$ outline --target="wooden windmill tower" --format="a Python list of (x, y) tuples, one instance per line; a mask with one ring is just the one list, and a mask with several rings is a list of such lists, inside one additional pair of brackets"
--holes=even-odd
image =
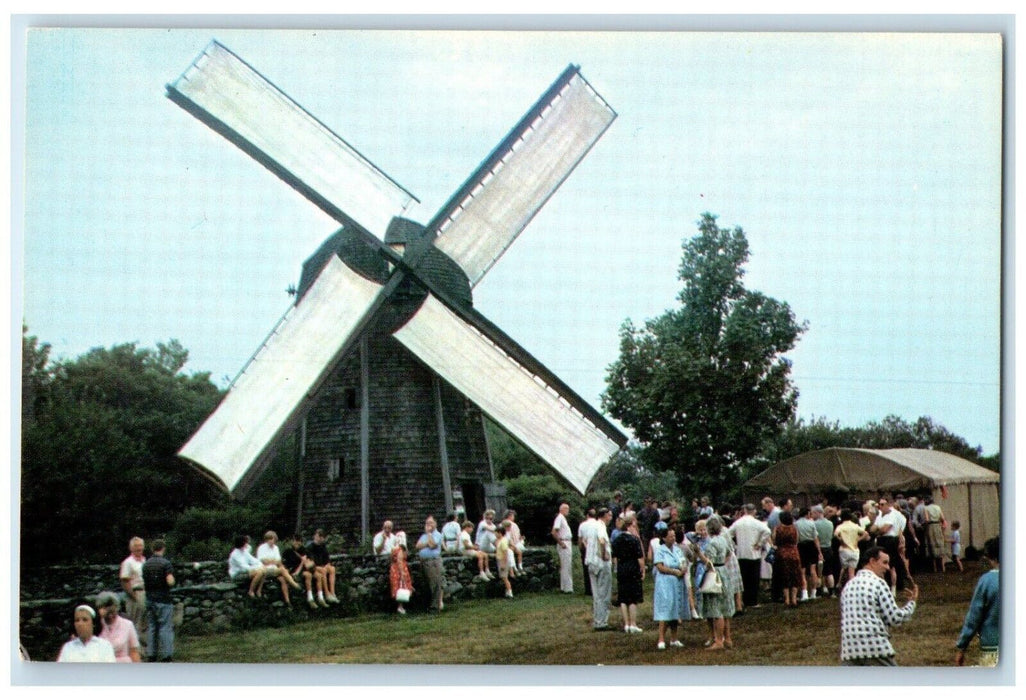
[(570, 65), (426, 226), (399, 217), (415, 198), (225, 47), (214, 41), (167, 90), (168, 97), (241, 148), (343, 225), (304, 265), (296, 301), (238, 377), (220, 405), (179, 452), (234, 495), (242, 495), (263, 472), (283, 438), (298, 430), (302, 448), (300, 522), (366, 535), (384, 517), (411, 528), (429, 512), (453, 509), (461, 494), (471, 502), (493, 480), (481, 414), (486, 414), (583, 493), (601, 465), (626, 443), (626, 437), (577, 394), (472, 306), (472, 290), (617, 116), (574, 67)]

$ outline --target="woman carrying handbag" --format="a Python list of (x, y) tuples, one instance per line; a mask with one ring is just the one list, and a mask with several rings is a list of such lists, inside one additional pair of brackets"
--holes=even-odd
[(706, 523), (709, 539), (704, 551), (699, 550), (699, 556), (706, 567), (706, 572), (699, 586), (699, 592), (702, 598), (702, 611), (705, 618), (712, 621), (713, 629), (713, 643), (706, 648), (711, 651), (733, 648), (730, 627), (730, 619), (735, 614), (734, 595), (730, 580), (725, 571), (727, 557), (732, 556), (732, 550), (723, 533), (723, 524), (718, 516), (712, 516)]

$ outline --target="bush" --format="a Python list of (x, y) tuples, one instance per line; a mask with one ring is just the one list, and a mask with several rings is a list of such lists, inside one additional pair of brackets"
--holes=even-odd
[(562, 484), (551, 474), (543, 475), (523, 475), (504, 481), (507, 488), (507, 502), (517, 513), (517, 520), (523, 536), (533, 545), (552, 544), (551, 533), (552, 524), (561, 503), (566, 502), (571, 506), (571, 519), (580, 519), (583, 512), (583, 500), (577, 493)]
[[(166, 537), (170, 553), (179, 558), (196, 561), (227, 559), (232, 548), (234, 538), (240, 534), (249, 534), (255, 549), (259, 544), (265, 531), (274, 528), (272, 515), (265, 510), (232, 502), (224, 508), (188, 508), (176, 519), (173, 527)], [(278, 531), (279, 537), (288, 537), (288, 533)]]

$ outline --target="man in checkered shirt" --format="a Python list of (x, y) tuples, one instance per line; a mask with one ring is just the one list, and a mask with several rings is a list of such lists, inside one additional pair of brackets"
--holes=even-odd
[(903, 608), (897, 605), (890, 587), (884, 578), (890, 568), (890, 556), (884, 548), (873, 546), (866, 551), (863, 568), (845, 585), (840, 598), (841, 612), (841, 663), (846, 666), (896, 666), (894, 649), (890, 641), (889, 628), (898, 626), (910, 619), (915, 610), (919, 589), (914, 583), (904, 591), (908, 599)]

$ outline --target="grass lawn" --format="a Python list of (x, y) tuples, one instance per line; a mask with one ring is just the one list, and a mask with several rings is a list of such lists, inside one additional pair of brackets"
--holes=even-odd
[[(617, 632), (594, 632), (591, 628), (591, 599), (581, 593), (579, 563), (575, 562), (575, 593), (571, 595), (556, 592), (518, 595), (513, 600), (493, 599), (449, 603), (441, 614), (368, 614), (357, 618), (301, 622), (287, 628), (235, 631), (212, 636), (179, 638), (176, 644), (176, 661), (228, 663), (479, 664), (510, 663), (537, 665), (706, 665), (835, 666), (839, 664), (839, 604), (836, 599), (816, 600), (790, 610), (775, 604), (765, 604), (733, 619), (734, 650), (710, 652), (702, 648), (706, 635), (705, 621), (685, 621), (681, 637), (685, 648), (658, 651), (656, 624), (651, 619), (651, 578), (646, 578), (645, 603), (639, 607), (639, 622), (644, 634), (624, 635), (618, 608), (609, 617)], [(950, 666), (954, 656), (954, 644), (982, 565), (967, 561), (965, 573), (919, 574), (920, 601), (912, 621), (892, 632), (898, 663), (903, 666)], [(974, 641), (967, 655), (967, 663), (974, 663), (979, 651)]]

